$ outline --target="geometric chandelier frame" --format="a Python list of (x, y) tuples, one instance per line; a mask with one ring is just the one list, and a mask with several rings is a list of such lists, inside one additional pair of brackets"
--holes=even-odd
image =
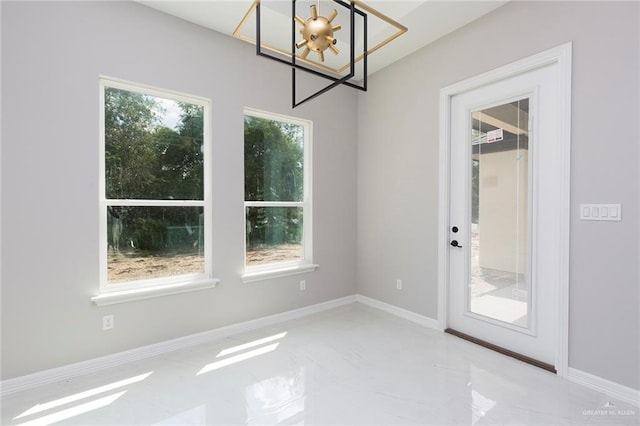
[[(261, 21), (260, 12), (261, 6), (259, 0), (256, 9), (256, 55), (272, 59), (290, 65), (292, 70), (292, 109), (336, 87), (341, 84), (345, 84), (351, 87), (366, 91), (367, 78), (366, 73), (367, 62), (366, 53), (366, 20), (367, 16), (362, 12), (358, 11), (364, 18), (364, 25), (365, 31), (364, 35), (365, 53), (364, 60), (365, 74), (362, 87), (349, 82), (349, 81), (355, 74), (355, 17), (356, 10), (354, 3), (348, 4), (341, 0), (332, 0), (336, 3), (349, 9), (350, 13), (349, 19), (350, 21), (350, 50), (349, 73), (341, 77), (334, 77), (323, 73), (298, 63), (297, 59), (304, 60), (304, 59), (295, 54), (296, 6), (296, 0), (292, 0), (292, 45), (288, 61), (267, 53), (262, 50), (261, 36)], [(309, 73), (333, 81), (329, 85), (299, 101), (297, 99), (296, 69), (299, 69)]]
[[(367, 60), (368, 56), (407, 31), (407, 28), (390, 18), (358, 0), (345, 1), (341, 0), (333, 0), (334, 3), (349, 11), (349, 22), (350, 48), (349, 61), (344, 65), (332, 67), (324, 63), (324, 58), (320, 55), (320, 61), (316, 61), (305, 55), (296, 55), (296, 23), (301, 24), (305, 22), (296, 13), (296, 0), (291, 0), (291, 51), (262, 41), (261, 0), (255, 0), (233, 33), (233, 37), (256, 45), (256, 54), (290, 66), (292, 70), (292, 107), (294, 108), (316, 97), (341, 84), (361, 90), (367, 91)], [(296, 70), (300, 70), (331, 81), (328, 86), (299, 101), (296, 97)], [(368, 49), (368, 16), (365, 11), (395, 28), (395, 33)], [(362, 51), (357, 57), (355, 50), (355, 18), (357, 14), (362, 20), (363, 26)], [(256, 34), (255, 39), (242, 33), (252, 15), (255, 15), (256, 25)], [(355, 75), (355, 64), (362, 61), (363, 69), (363, 76), (360, 86), (350, 81)], [(318, 17), (326, 21), (327, 18)], [(342, 74), (348, 70), (346, 75)], [(332, 18), (328, 18), (330, 23)]]

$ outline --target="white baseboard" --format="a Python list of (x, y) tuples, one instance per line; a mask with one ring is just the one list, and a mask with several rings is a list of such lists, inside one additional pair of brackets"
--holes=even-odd
[(398, 307), (363, 295), (356, 295), (356, 301), (378, 309), (426, 327), (440, 331), (442, 331), (439, 321)]
[(573, 382), (600, 392), (617, 399), (640, 407), (640, 391), (605, 379), (570, 367), (568, 369), (567, 379)]
[(0, 382), (0, 395), (3, 396), (40, 386), (115, 367), (131, 362), (198, 345), (256, 329), (300, 318), (341, 306), (356, 302), (356, 296), (353, 295), (306, 307), (227, 326), (158, 343), (60, 367), (6, 380)]

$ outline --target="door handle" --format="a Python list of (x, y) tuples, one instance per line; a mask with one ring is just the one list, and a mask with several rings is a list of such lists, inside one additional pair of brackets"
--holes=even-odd
[(452, 240), (450, 243), (451, 246), (459, 248), (462, 248), (461, 244), (460, 246), (457, 240)]

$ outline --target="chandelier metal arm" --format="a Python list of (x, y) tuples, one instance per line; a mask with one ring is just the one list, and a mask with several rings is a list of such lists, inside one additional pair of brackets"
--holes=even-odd
[[(356, 8), (356, 2), (352, 1), (348, 3), (342, 0), (332, 0), (336, 3), (350, 10), (350, 60), (348, 65), (350, 72), (346, 75), (339, 78), (328, 75), (308, 67), (296, 62), (296, 23), (300, 23), (296, 17), (296, 0), (292, 0), (292, 34), (291, 53), (289, 61), (263, 52), (261, 40), (261, 6), (260, 1), (256, 1), (255, 13), (256, 19), (256, 55), (268, 58), (287, 65), (291, 66), (292, 72), (292, 109), (323, 94), (332, 89), (342, 84), (363, 91), (367, 91), (367, 43), (368, 33), (367, 20), (368, 14)], [(298, 102), (296, 100), (296, 70), (301, 70), (316, 76), (324, 78), (331, 81), (332, 83), (315, 93)], [(356, 60), (355, 47), (355, 15), (358, 14), (363, 18), (363, 52)], [(355, 64), (362, 59), (364, 72), (362, 86), (348, 81), (355, 76)], [(331, 18), (335, 17), (332, 13)]]

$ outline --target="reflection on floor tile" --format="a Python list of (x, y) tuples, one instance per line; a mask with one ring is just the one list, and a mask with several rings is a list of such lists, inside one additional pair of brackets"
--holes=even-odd
[(639, 409), (567, 381), (552, 374), (461, 340), (453, 336), (425, 328), (360, 304), (353, 304), (319, 314), (119, 367), (114, 369), (10, 395), (2, 400), (2, 425), (64, 424), (71, 425), (291, 425), (336, 424), (345, 425), (398, 424), (461, 425), (516, 424), (531, 425), (640, 424)]

